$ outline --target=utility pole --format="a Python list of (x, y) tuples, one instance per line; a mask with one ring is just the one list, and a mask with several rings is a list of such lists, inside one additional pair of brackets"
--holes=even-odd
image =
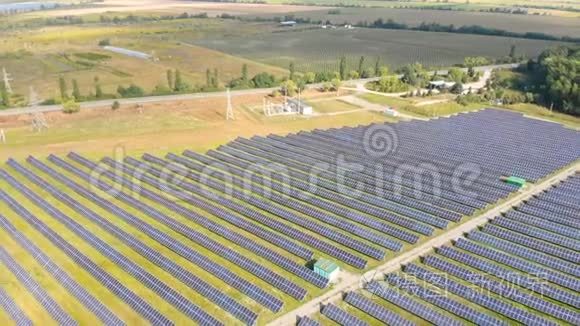
[(10, 82), (14, 80), (10, 77), (10, 75), (6, 70), (4, 66), (2, 70), (3, 76), (3, 80), (6, 91), (10, 94), (13, 94), (13, 90), (12, 90)]
[(235, 118), (234, 114), (231, 99), (231, 95), (229, 87), (227, 90), (227, 107), (226, 116), (226, 120), (235, 120)]

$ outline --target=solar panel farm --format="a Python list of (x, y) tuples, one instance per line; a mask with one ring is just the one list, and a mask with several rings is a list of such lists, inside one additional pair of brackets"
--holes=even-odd
[[(0, 317), (2, 324), (143, 324), (249, 324), (331, 324), (333, 320), (341, 325), (394, 324), (579, 324), (579, 289), (578, 175), (573, 176), (580, 156), (580, 134), (554, 123), (527, 118), (517, 113), (489, 109), (426, 121), (411, 121), (309, 131), (283, 136), (240, 138), (203, 154), (187, 150), (182, 153), (92, 160), (73, 152), (65, 156), (30, 157), (25, 160), (9, 159), (0, 173), (1, 272), (3, 276)], [(333, 280), (314, 271), (319, 261), (329, 261), (341, 271)], [(503, 206), (521, 205), (504, 212), (481, 228), (469, 226)], [(433, 242), (455, 231), (460, 233), (431, 252)], [(503, 175), (526, 181), (526, 185), (501, 181)], [(402, 273), (395, 270), (406, 256), (416, 258), (404, 264)], [(428, 253), (418, 260), (413, 252), (426, 248)], [(470, 231), (464, 238), (461, 228)], [(510, 143), (501, 142), (508, 135)], [(563, 183), (554, 182), (569, 176)]]

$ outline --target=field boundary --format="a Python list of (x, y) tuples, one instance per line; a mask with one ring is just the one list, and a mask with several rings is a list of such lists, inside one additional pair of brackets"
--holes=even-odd
[(294, 324), (300, 316), (305, 316), (314, 314), (318, 312), (321, 305), (341, 300), (343, 295), (347, 292), (360, 289), (361, 282), (381, 279), (384, 274), (398, 270), (403, 265), (412, 261), (433, 250), (433, 248), (443, 245), (462, 236), (466, 233), (492, 220), (501, 213), (505, 212), (522, 202), (564, 180), (578, 171), (580, 171), (580, 162), (576, 162), (547, 179), (524, 190), (512, 198), (504, 202), (476, 217), (472, 218), (465, 223), (458, 226), (442, 234), (407, 252), (388, 261), (384, 264), (357, 277), (354, 275), (349, 275), (333, 289), (327, 293), (304, 304), (298, 308), (289, 312), (268, 324), (269, 326), (288, 325)]

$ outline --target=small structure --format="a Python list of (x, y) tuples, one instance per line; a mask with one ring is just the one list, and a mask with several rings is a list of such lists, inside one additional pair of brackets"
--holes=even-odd
[(441, 80), (437, 81), (430, 81), (429, 84), (429, 88), (432, 89), (442, 90), (449, 89), (450, 89), (457, 83), (453, 82), (448, 82)]
[(113, 46), (104, 46), (103, 49), (119, 54), (146, 60), (150, 60), (153, 59), (153, 56), (146, 53), (141, 52)]
[(500, 179), (504, 182), (510, 184), (515, 185), (521, 188), (525, 186), (527, 181), (525, 179), (518, 177), (514, 176), (510, 176), (508, 177), (502, 176)]
[(287, 105), (291, 111), (296, 112), (303, 115), (311, 115), (313, 111), (313, 107), (307, 104), (306, 104), (300, 99), (299, 99), (292, 98), (287, 100)]
[(297, 23), (296, 21), (290, 20), (288, 21), (282, 21), (280, 22), (280, 26), (285, 27), (294, 27)]
[(330, 260), (324, 258), (320, 258), (314, 265), (314, 272), (319, 275), (324, 277), (330, 280), (331, 282), (336, 279), (340, 271), (340, 270), (339, 266)]
[(395, 109), (391, 107), (387, 107), (384, 112), (386, 116), (397, 117), (399, 116), (399, 112), (395, 110)]

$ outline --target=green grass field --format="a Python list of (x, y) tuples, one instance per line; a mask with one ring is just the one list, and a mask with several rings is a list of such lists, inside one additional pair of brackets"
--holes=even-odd
[(280, 67), (287, 67), (293, 61), (299, 71), (338, 71), (339, 58), (343, 55), (347, 57), (349, 69), (356, 69), (360, 56), (366, 56), (368, 66), (374, 65), (376, 58), (380, 57), (383, 64), (389, 65), (393, 69), (409, 63), (419, 62), (428, 67), (442, 67), (462, 63), (464, 58), (470, 56), (483, 56), (493, 58), (505, 57), (509, 52), (511, 45), (515, 45), (520, 56), (535, 57), (545, 48), (557, 45), (556, 42), (486, 36), (393, 30), (382, 30), (358, 28), (353, 30), (338, 29), (334, 30), (316, 29), (257, 34), (249, 37), (212, 37), (191, 41), (197, 45), (210, 48), (223, 52)]

